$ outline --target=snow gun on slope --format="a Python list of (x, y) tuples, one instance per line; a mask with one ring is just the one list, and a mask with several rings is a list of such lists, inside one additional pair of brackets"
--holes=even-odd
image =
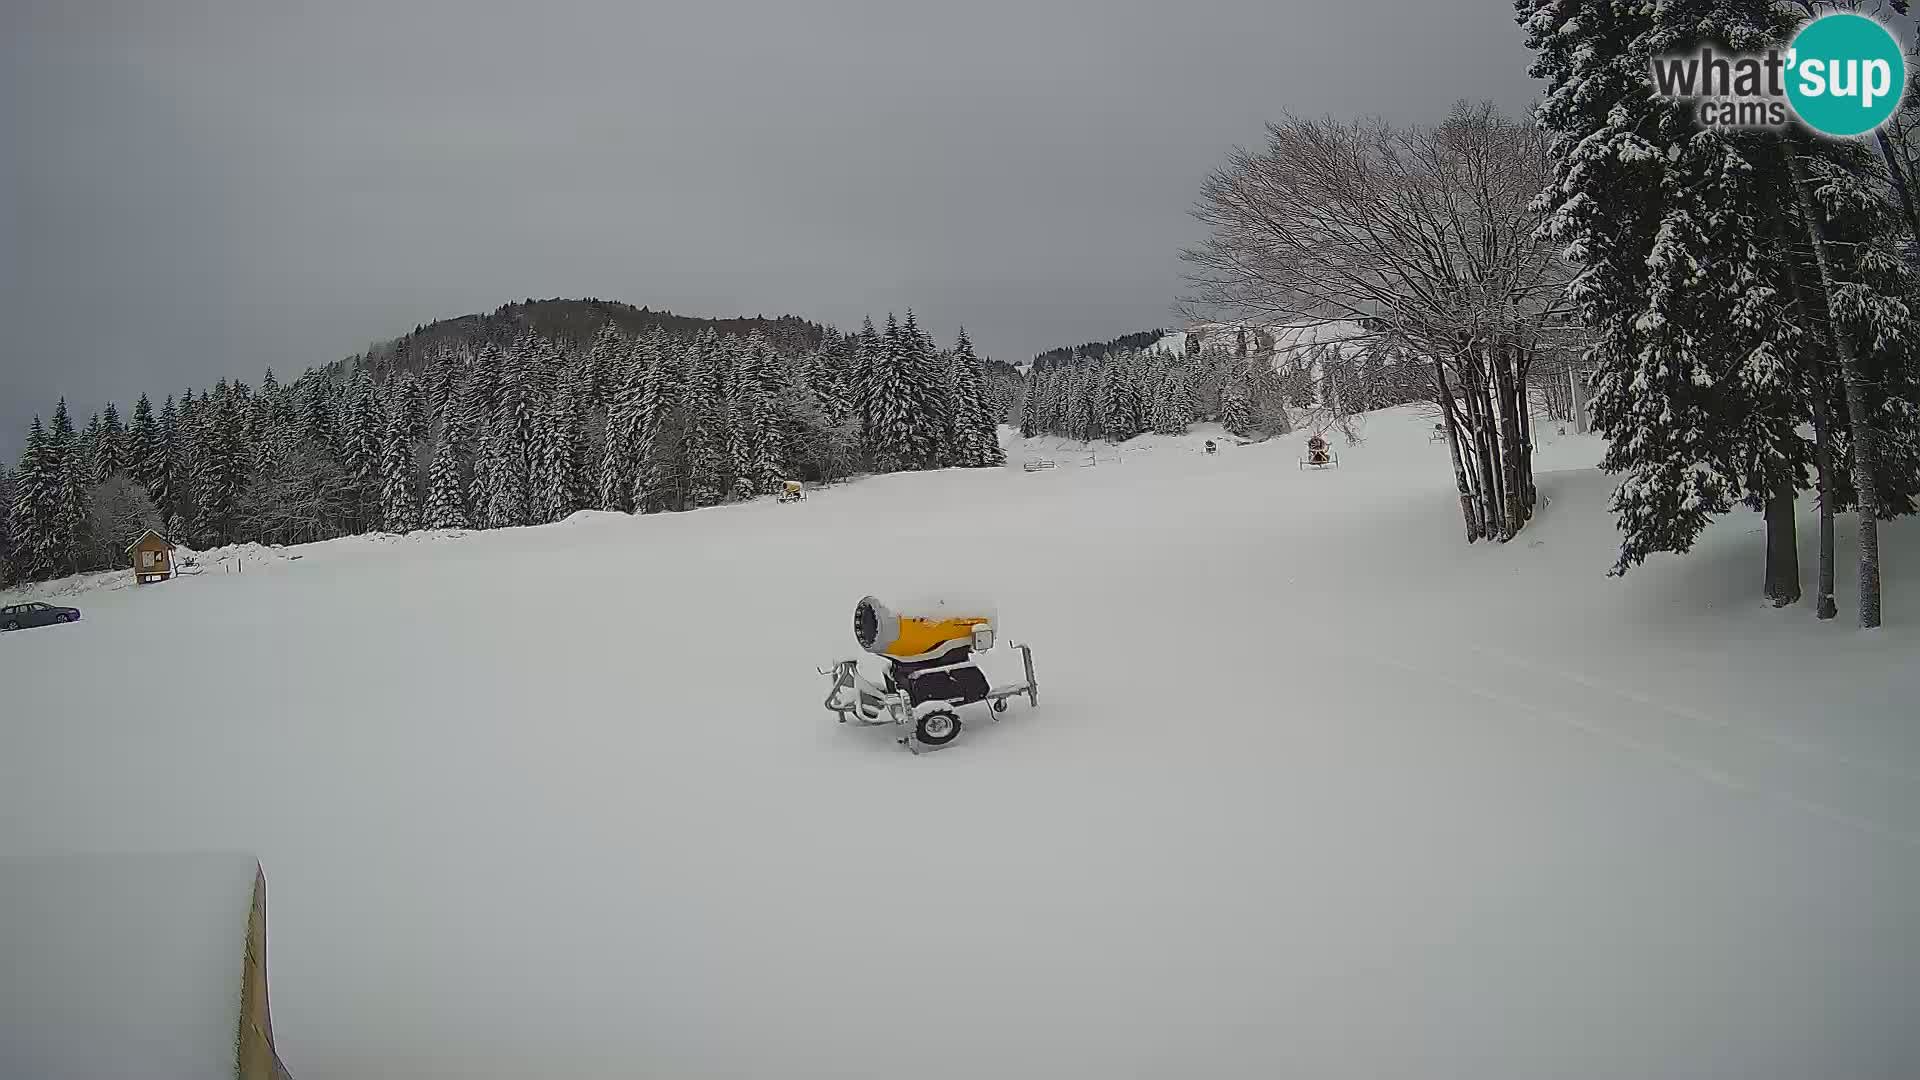
[(996, 644), (996, 618), (990, 604), (957, 605), (938, 600), (894, 608), (869, 595), (856, 604), (852, 626), (858, 645), (888, 662), (881, 685), (873, 683), (860, 672), (857, 658), (842, 659), (820, 673), (833, 679), (824, 705), (845, 723), (872, 726), (895, 724), (911, 730), (898, 741), (914, 752), (945, 747), (957, 737), (962, 725), (958, 710), (963, 705), (987, 702), (996, 722), (1011, 698), (1025, 693), (1031, 706), (1037, 706), (1037, 690), (1030, 647), (1007, 643), (1022, 654), (1025, 680), (992, 687), (972, 654), (991, 650)]

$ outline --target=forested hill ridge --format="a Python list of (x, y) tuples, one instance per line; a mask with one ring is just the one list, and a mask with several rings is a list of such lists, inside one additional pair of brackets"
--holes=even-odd
[(417, 326), (410, 333), (374, 346), (365, 354), (346, 358), (330, 367), (343, 373), (366, 361), (383, 370), (417, 371), (447, 349), (476, 353), (489, 344), (502, 350), (526, 334), (569, 348), (587, 347), (606, 325), (631, 338), (658, 329), (678, 337), (692, 337), (710, 329), (724, 336), (746, 337), (759, 332), (784, 356), (817, 350), (826, 335), (826, 327), (793, 315), (712, 318), (691, 316), (590, 297), (578, 299), (532, 299), (505, 304), (490, 313), (467, 314)]
[(1113, 353), (1142, 350), (1150, 347), (1165, 334), (1165, 329), (1153, 329), (1122, 335), (1110, 341), (1085, 343), (1077, 346), (1053, 348), (1037, 354), (1031, 366), (1038, 369), (1071, 362), (1076, 355), (1084, 359), (1097, 359)]
[(125, 413), (113, 402), (81, 423), (63, 400), (31, 424), (17, 470), (0, 466), (0, 586), (117, 566), (127, 545), (151, 528), (199, 550), (241, 542), (296, 543), (366, 532), (510, 527), (558, 521), (580, 510), (651, 513), (692, 509), (769, 494), (788, 480), (831, 481), (856, 473), (996, 466), (1003, 461), (996, 430), (1018, 395), (1018, 375), (977, 355), (963, 330), (947, 348), (922, 331), (912, 311), (848, 334), (795, 319), (695, 320), (596, 301), (551, 301), (508, 306), (491, 316), (433, 324), (362, 356), (309, 369), (283, 384), (269, 369), (257, 386), (224, 378), (208, 389), (140, 393)]

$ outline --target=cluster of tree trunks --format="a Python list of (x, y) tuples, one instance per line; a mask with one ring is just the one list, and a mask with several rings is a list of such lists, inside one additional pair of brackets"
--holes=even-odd
[(1450, 364), (1435, 359), (1434, 374), (1468, 542), (1484, 539), (1511, 540), (1530, 519), (1538, 499), (1533, 470), (1533, 437), (1527, 390), (1528, 351), (1517, 342), (1503, 341), (1467, 347)]

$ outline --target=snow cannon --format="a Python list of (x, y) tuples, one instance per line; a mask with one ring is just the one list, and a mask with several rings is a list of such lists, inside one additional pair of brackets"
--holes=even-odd
[(992, 608), (977, 604), (958, 611), (939, 601), (906, 606), (900, 611), (869, 595), (858, 602), (854, 610), (853, 627), (857, 643), (868, 652), (897, 661), (915, 662), (931, 660), (963, 648), (984, 651), (992, 647), (994, 632)]
[(855, 604), (853, 632), (859, 647), (887, 662), (881, 681), (876, 684), (860, 672), (858, 658), (842, 659), (820, 673), (833, 679), (824, 707), (838, 715), (840, 722), (864, 726), (897, 725), (911, 732), (898, 740), (914, 752), (945, 747), (959, 735), (962, 724), (958, 709), (966, 704), (987, 703), (996, 722), (1012, 697), (1026, 695), (1031, 706), (1037, 706), (1037, 691), (1030, 646), (1007, 643), (1022, 656), (1024, 679), (995, 687), (973, 657), (996, 648), (997, 614), (990, 603), (942, 598), (891, 606), (870, 595)]

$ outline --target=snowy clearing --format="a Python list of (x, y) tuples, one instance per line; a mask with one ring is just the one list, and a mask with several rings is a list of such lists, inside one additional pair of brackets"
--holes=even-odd
[[(1840, 623), (1760, 604), (1759, 516), (1736, 514), (1709, 528), (1697, 553), (1608, 580), (1614, 548), (1596, 439), (1558, 438), (1540, 454), (1541, 513), (1511, 546), (1464, 545), (1444, 450), (1410, 410), (1376, 415), (1337, 471), (1298, 471), (1299, 436), (1201, 454), (1202, 434), (1097, 447), (1013, 440), (1006, 469), (873, 477), (784, 507), (769, 501), (674, 516), (581, 515), (552, 527), (313, 544), (232, 572), (84, 595), (82, 623), (0, 636), (0, 853), (239, 849), (258, 855), (271, 887), (269, 961), (276, 1046), (298, 1080), (398, 1077), (1100, 1077), (1132, 1076), (1865, 1078), (1920, 1075), (1920, 667), (1920, 530), (1908, 520), (1887, 527), (1887, 628), (1851, 630), (1851, 519), (1841, 520)], [(994, 592), (1010, 639), (1033, 645), (1042, 703), (991, 725), (977, 708), (951, 750), (914, 758), (882, 732), (834, 725), (816, 667), (856, 652), (847, 623), (855, 600), (946, 587)], [(1814, 534), (1809, 506), (1800, 542), (1811, 586)]]

